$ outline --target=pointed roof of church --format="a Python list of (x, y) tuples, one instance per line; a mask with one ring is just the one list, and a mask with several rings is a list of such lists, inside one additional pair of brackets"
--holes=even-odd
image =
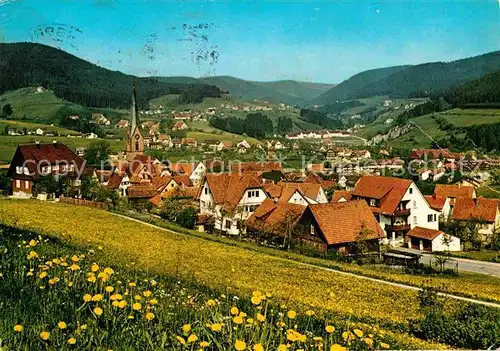
[(132, 98), (132, 112), (131, 129), (131, 135), (135, 130), (136, 126), (138, 126), (137, 113), (136, 93), (135, 84), (133, 85)]

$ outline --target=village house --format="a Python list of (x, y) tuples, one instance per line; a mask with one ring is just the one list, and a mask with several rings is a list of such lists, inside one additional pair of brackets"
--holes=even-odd
[(44, 130), (40, 128), (38, 128), (35, 130), (35, 134), (38, 135), (44, 135)]
[(403, 242), (406, 233), (411, 229), (417, 226), (432, 229), (438, 229), (440, 212), (430, 207), (427, 201), (413, 181), (405, 179), (368, 175), (360, 178), (355, 187), (352, 193), (352, 200), (365, 200), (374, 214), (381, 226), (386, 231), (386, 237), (385, 242), (393, 245)]
[(350, 191), (342, 190), (335, 190), (332, 197), (331, 203), (336, 203), (341, 202), (350, 201), (352, 197), (352, 195)]
[(182, 138), (180, 143), (188, 148), (192, 149), (196, 149), (198, 145), (198, 143), (196, 139), (194, 138)]
[(91, 118), (93, 119), (91, 120), (100, 125), (109, 125), (111, 124), (110, 120), (105, 117), (102, 113), (93, 113)]
[(325, 192), (320, 184), (306, 183), (280, 182), (277, 184), (268, 183), (263, 186), (270, 198), (277, 202), (286, 202), (306, 206), (310, 204), (327, 203), (328, 201)]
[(479, 237), (478, 239), (486, 243), (490, 242), (494, 234), (500, 228), (500, 213), (498, 208), (500, 199), (488, 199), (481, 197), (476, 198), (458, 197), (455, 201), (452, 212), (452, 219), (458, 221), (464, 222), (465, 221), (475, 221)]
[(167, 134), (159, 134), (158, 139), (157, 137), (157, 142), (158, 142), (165, 146), (168, 146), (170, 142), (171, 137)]
[(441, 197), (445, 197), (449, 199), (452, 207), (456, 199), (464, 197), (465, 198), (475, 198), (476, 196), (475, 188), (473, 186), (457, 184), (436, 184), (434, 191), (434, 195)]
[(202, 181), (198, 197), (200, 208), (200, 214), (210, 216), (214, 218), (214, 229), (231, 235), (235, 235), (239, 234), (243, 223), (267, 197), (266, 193), (259, 182), (253, 175), (247, 174), (242, 175), (229, 173), (207, 173)]
[(208, 159), (199, 162), (195, 165), (189, 177), (190, 181), (194, 186), (198, 186), (206, 173), (209, 172), (219, 172), (223, 170), (224, 164), (223, 162), (218, 160), (212, 159)]
[(116, 128), (121, 129), (128, 128), (129, 126), (129, 121), (124, 119), (121, 119), (121, 120), (117, 122), (116, 127)]
[(118, 192), (121, 197), (125, 197), (127, 194), (127, 190), (130, 185), (131, 185), (130, 181), (130, 177), (128, 176), (127, 172), (123, 171), (115, 170), (108, 181), (106, 187), (111, 190), (115, 190), (118, 191)]
[(250, 149), (251, 147), (251, 145), (245, 140), (242, 141), (237, 144), (238, 149), (239, 148)]
[(454, 160), (456, 155), (452, 153), (449, 149), (445, 148), (440, 148), (442, 149), (413, 149), (411, 155), (411, 159), (441, 159)]
[(87, 168), (83, 159), (79, 157), (65, 145), (56, 141), (52, 143), (42, 144), (37, 141), (35, 144), (18, 145), (11, 162), (7, 174), (12, 180), (12, 184), (13, 196), (23, 198), (31, 197), (33, 193), (33, 188), (37, 181), (46, 176), (63, 177), (69, 179), (72, 187), (78, 187), (82, 176), (91, 172), (91, 169)]
[(417, 226), (412, 229), (407, 233), (406, 237), (408, 248), (432, 252), (455, 251), (461, 251), (461, 246), (460, 239), (451, 235), (446, 234), (442, 231), (434, 229), (425, 228)]
[(435, 210), (440, 212), (439, 219), (440, 221), (445, 222), (449, 220), (451, 212), (451, 199), (444, 196), (438, 196), (435, 194), (432, 195), (426, 195), (425, 198), (428, 202), (429, 206)]
[(233, 145), (231, 141), (221, 141), (217, 146), (216, 150), (220, 152), (225, 150), (229, 150), (232, 149)]
[(174, 131), (179, 130), (187, 130), (188, 128), (187, 124), (185, 122), (181, 121), (182, 122), (175, 122), (172, 127), (173, 132)]

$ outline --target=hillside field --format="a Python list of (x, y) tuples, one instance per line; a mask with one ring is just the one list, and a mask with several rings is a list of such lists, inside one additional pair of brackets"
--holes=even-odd
[(79, 135), (82, 134), (76, 131), (65, 128), (59, 127), (55, 125), (50, 125), (38, 123), (20, 121), (18, 120), (12, 120), (0, 119), (0, 130), (5, 130), (5, 128), (13, 129), (21, 131), (25, 128), (28, 130), (35, 130), (39, 128), (43, 129), (45, 133), (48, 132), (56, 132), (62, 135)]

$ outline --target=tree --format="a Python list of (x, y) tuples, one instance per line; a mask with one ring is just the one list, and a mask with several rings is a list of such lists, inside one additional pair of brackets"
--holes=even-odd
[(36, 194), (44, 193), (51, 194), (55, 194), (59, 187), (58, 181), (51, 175), (48, 176), (44, 176), (37, 180), (33, 186), (33, 192)]
[(165, 118), (161, 120), (159, 124), (159, 131), (162, 133), (169, 133), (173, 126), (174, 122), (175, 121), (171, 118)]
[(197, 218), (197, 214), (195, 208), (191, 207), (187, 207), (180, 211), (177, 217), (176, 223), (180, 225), (185, 228), (192, 229), (195, 227), (196, 222)]
[(104, 165), (108, 161), (110, 149), (110, 144), (105, 141), (96, 141), (91, 143), (87, 149), (85, 150), (84, 157), (88, 164), (95, 165)]
[(261, 113), (249, 113), (245, 119), (243, 124), (245, 132), (248, 136), (258, 138), (262, 138), (273, 131), (273, 125), (271, 120), (265, 115)]
[(2, 114), (7, 117), (10, 117), (12, 115), (13, 111), (12, 107), (10, 103), (6, 103), (2, 108)]
[(289, 117), (279, 117), (277, 124), (277, 133), (281, 135), (285, 134), (289, 132), (293, 129), (293, 122), (291, 118)]

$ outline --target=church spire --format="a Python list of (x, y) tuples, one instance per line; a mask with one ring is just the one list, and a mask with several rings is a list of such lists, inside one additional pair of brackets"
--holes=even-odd
[(136, 95), (135, 82), (133, 83), (132, 100), (132, 112), (131, 129), (131, 133), (133, 133), (136, 127), (138, 122), (137, 119), (137, 112)]

